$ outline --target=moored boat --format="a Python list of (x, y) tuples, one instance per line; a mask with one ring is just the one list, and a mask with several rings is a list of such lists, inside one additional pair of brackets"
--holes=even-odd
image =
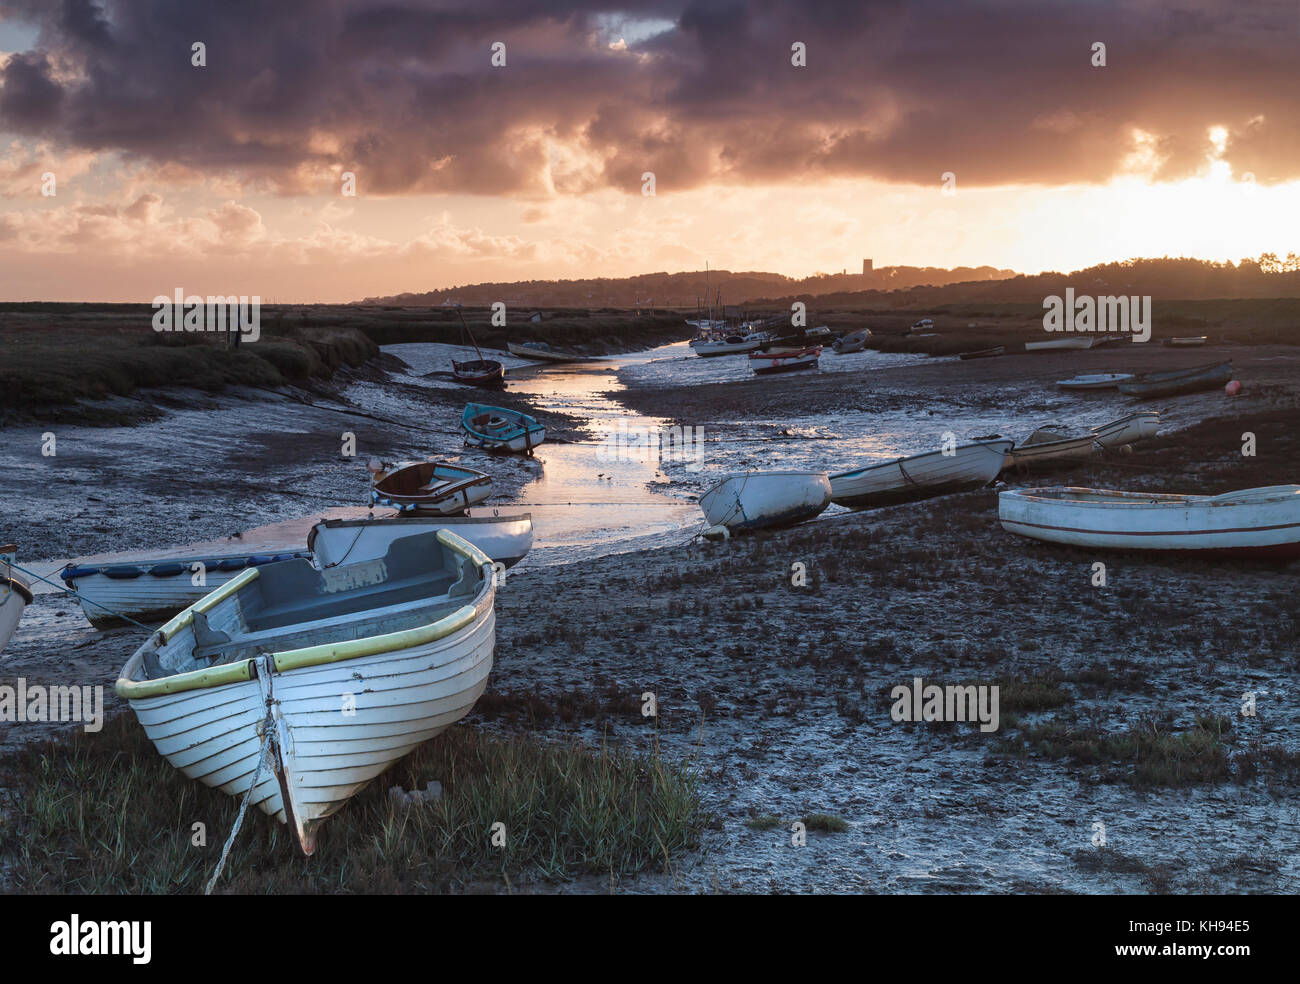
[(732, 354), (750, 353), (768, 343), (769, 337), (766, 332), (757, 330), (748, 330), (725, 333), (716, 333), (699, 337), (690, 341), (689, 346), (695, 355), (706, 358)]
[(1123, 373), (1090, 373), (1088, 374), (1081, 374), (1066, 380), (1058, 380), (1056, 384), (1059, 388), (1078, 390), (1112, 389), (1117, 387), (1120, 383), (1133, 378), (1133, 374)]
[(1070, 437), (1044, 429), (1038, 429), (1024, 443), (1013, 446), (1006, 459), (1006, 468), (1019, 471), (1045, 471), (1076, 464), (1090, 457), (1096, 449), (1096, 436), (1091, 433), (1078, 437)]
[(934, 333), (935, 330), (933, 321), (929, 318), (923, 318), (912, 324), (909, 328), (909, 333), (913, 334)]
[(1027, 352), (1038, 351), (1069, 350), (1085, 350), (1093, 347), (1093, 339), (1088, 337), (1076, 336), (1031, 342), (1026, 342), (1024, 347)]
[(503, 364), (494, 360), (480, 359), (467, 362), (452, 361), (453, 369), (453, 378), (458, 382), (482, 388), (502, 388), (505, 384)]
[(16, 545), (5, 545), (0, 547), (0, 653), (4, 650), (16, 627), (26, 606), (32, 603), (33, 595), (28, 582), (15, 571), (12, 566), (16, 561)]
[(999, 496), (999, 517), (1004, 530), (1041, 540), (1089, 548), (1175, 551), (1281, 560), (1300, 559), (1300, 484), (1233, 491), (1216, 496), (1118, 491), (1062, 487), (1025, 489), (1001, 492)]
[(961, 353), (957, 356), (961, 360), (972, 360), (1002, 356), (1006, 350), (1004, 345), (995, 346)]
[(1168, 347), (1197, 347), (1204, 346), (1208, 340), (1208, 336), (1187, 336), (1185, 337), (1171, 337), (1164, 340), (1162, 344)]
[(516, 343), (512, 342), (507, 345), (509, 353), (518, 357), (536, 361), (562, 363), (593, 361), (588, 357), (552, 349), (550, 345), (544, 342), (530, 342)]
[(294, 830), (305, 854), (314, 852), (319, 825), (392, 764), (467, 714), (486, 686), (494, 648), (494, 581), (489, 558), (446, 530), (395, 540), (384, 558), (319, 571), (302, 559), (248, 570), (165, 624), (129, 658), (115, 685), (162, 756), (188, 776), (238, 798), (252, 790), (250, 803)]
[(1091, 428), (1098, 444), (1107, 449), (1117, 448), (1141, 440), (1156, 436), (1159, 429), (1159, 411), (1138, 411), (1102, 425)]
[(861, 351), (864, 349), (871, 332), (869, 328), (863, 328), (845, 335), (835, 340), (832, 344), (833, 351), (838, 354), (849, 354)]
[(736, 532), (792, 525), (814, 517), (824, 511), (831, 500), (831, 488), (826, 471), (773, 471), (739, 473), (726, 476), (700, 496), (699, 503), (710, 526), (721, 526)]
[(465, 444), (492, 451), (506, 451), (518, 453), (529, 452), (545, 441), (545, 429), (535, 418), (516, 410), (477, 404), (468, 404), (463, 411), (461, 424)]
[(867, 508), (917, 500), (980, 487), (993, 481), (1002, 470), (1014, 441), (993, 436), (955, 447), (949, 455), (940, 450), (880, 463), (830, 476), (833, 503), (852, 508)]
[(1132, 379), (1121, 382), (1118, 387), (1122, 394), (1142, 399), (1146, 399), (1185, 394), (1221, 387), (1230, 381), (1232, 375), (1231, 360), (1220, 363), (1186, 369), (1138, 374)]
[(519, 562), (532, 549), (533, 527), (531, 513), (507, 516), (484, 516), (436, 517), (404, 516), (357, 520), (329, 519), (318, 522), (308, 534), (307, 547), (316, 566), (325, 568), (384, 556), (393, 541), (406, 536), (447, 529), (482, 551), (495, 563), (508, 568)]
[(813, 369), (817, 368), (822, 350), (821, 345), (804, 348), (795, 348), (775, 347), (751, 353), (749, 357), (751, 368), (756, 375), (761, 375)]
[(371, 499), (373, 505), (390, 507), (401, 511), (440, 515), (457, 515), (487, 498), (490, 493), (491, 477), (480, 471), (432, 460), (389, 465), (371, 461), (372, 482)]

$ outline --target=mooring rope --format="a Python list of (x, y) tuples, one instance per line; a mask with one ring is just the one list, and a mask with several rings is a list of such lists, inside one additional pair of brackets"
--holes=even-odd
[(204, 896), (211, 894), (223, 870), (236, 837), (243, 823), (253, 793), (257, 787), (267, 759), (267, 754), (271, 747), (274, 728), (274, 721), (269, 708), (264, 723), (264, 730), (259, 757), (258, 766), (240, 807), (235, 823), (224, 845), (220, 858), (213, 875), (205, 887)]

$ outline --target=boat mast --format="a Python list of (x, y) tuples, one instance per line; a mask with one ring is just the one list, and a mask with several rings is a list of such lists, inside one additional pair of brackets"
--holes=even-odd
[(468, 335), (476, 353), (479, 363), (484, 361), (475, 339), (465, 320), (461, 311), (461, 306), (458, 302), (456, 306), (459, 317), (462, 323), (463, 329)]

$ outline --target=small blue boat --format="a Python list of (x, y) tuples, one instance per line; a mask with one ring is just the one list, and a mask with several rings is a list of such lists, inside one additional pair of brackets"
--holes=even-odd
[(528, 452), (545, 441), (545, 429), (535, 418), (515, 410), (471, 403), (464, 408), (461, 425), (465, 435), (465, 444), (491, 451), (507, 451), (519, 453)]

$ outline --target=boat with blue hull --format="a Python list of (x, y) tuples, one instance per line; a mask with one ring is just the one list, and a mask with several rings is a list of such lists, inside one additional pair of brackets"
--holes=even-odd
[(536, 419), (519, 411), (498, 407), (470, 403), (463, 410), (461, 423), (465, 444), (490, 451), (529, 453), (545, 441), (545, 429)]

